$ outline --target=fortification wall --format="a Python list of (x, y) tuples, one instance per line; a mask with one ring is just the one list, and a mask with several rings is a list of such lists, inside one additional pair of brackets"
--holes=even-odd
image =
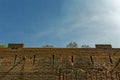
[(120, 60), (120, 49), (114, 48), (108, 48), (110, 49), (102, 48), (3, 48), (1, 49), (0, 50), (0, 80), (119, 80), (119, 74), (120, 68), (119, 64)]

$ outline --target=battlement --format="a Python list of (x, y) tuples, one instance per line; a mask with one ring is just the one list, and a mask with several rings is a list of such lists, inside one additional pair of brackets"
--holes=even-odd
[(97, 49), (111, 49), (112, 48), (111, 44), (97, 44), (95, 45)]
[[(8, 48), (16, 49), (19, 48), (24, 48), (24, 44), (19, 44), (13, 43), (9, 43), (8, 46)], [(95, 47), (101, 49), (108, 49), (112, 48), (112, 45), (110, 44), (96, 44)]]
[(16, 49), (20, 48), (24, 48), (24, 44), (20, 44), (10, 43), (9, 45), (8, 43), (8, 48)]

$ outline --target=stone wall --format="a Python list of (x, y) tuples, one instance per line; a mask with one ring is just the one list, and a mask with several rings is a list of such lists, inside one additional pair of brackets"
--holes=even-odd
[(15, 49), (11, 48), (3, 48), (1, 49), (0, 50), (0, 80), (119, 80), (120, 78), (120, 72), (119, 74), (120, 68), (120, 64), (119, 66), (120, 58), (120, 49), (114, 48), (108, 48), (110, 49), (104, 48), (19, 48)]

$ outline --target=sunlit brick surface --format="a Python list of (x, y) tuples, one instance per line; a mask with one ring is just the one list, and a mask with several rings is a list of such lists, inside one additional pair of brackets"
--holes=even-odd
[(120, 55), (120, 49), (118, 48), (108, 48), (110, 49), (104, 48), (106, 49), (98, 48), (20, 48), (13, 50), (15, 49), (7, 48), (1, 48), (0, 51), (0, 80), (120, 80), (120, 72), (119, 74), (120, 68), (120, 59), (119, 61)]

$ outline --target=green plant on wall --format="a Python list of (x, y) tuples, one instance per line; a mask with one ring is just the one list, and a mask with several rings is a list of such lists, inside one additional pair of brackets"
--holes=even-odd
[(46, 45), (42, 46), (42, 48), (54, 48), (54, 46), (52, 45)]
[(82, 48), (92, 48), (88, 45), (85, 44), (80, 47)]
[(71, 42), (65, 46), (68, 48), (78, 48), (78, 44), (75, 42)]
[(6, 45), (4, 44), (0, 44), (0, 48), (6, 48)]

